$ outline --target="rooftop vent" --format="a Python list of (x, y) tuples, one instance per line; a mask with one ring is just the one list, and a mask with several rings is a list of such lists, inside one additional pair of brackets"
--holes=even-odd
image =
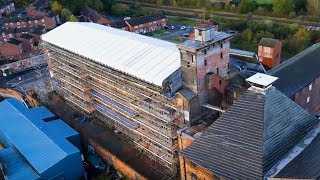
[(272, 86), (272, 85), (278, 78), (276, 77), (261, 73), (258, 73), (246, 79), (246, 81), (252, 86), (249, 89), (260, 92), (265, 92), (268, 88)]

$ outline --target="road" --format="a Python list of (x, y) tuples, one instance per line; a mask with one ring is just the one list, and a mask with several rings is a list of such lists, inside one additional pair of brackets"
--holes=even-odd
[[(177, 14), (182, 15), (186, 17), (194, 17), (198, 14), (203, 14), (203, 10), (201, 9), (180, 8), (168, 6), (158, 6), (154, 4), (146, 3), (139, 3), (143, 8), (153, 10), (159, 11), (163, 11), (170, 15), (170, 14), (177, 15)], [(296, 19), (292, 19), (276, 17), (264, 16), (256, 15), (252, 15), (252, 19), (255, 20), (272, 20), (277, 22), (286, 23), (297, 23), (301, 25), (310, 26), (315, 26), (320, 27), (320, 23), (318, 22), (313, 22), (302, 20)], [(218, 17), (228, 18), (235, 19), (243, 19), (247, 18), (247, 15), (235, 13), (226, 12), (218, 11), (214, 11), (211, 16)], [(138, 3), (136, 2), (125, 0), (117, 0), (118, 2), (130, 4), (128, 3)]]

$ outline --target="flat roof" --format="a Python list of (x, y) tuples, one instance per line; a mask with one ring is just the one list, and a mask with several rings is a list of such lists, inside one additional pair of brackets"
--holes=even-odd
[(62, 25), (50, 31), (42, 36), (42, 40), (46, 42), (62, 48), (74, 53), (88, 58), (92, 60), (133, 76), (137, 78), (158, 86), (162, 86), (163, 81), (179, 68), (180, 68), (180, 54), (178, 49), (174, 43), (172, 43), (138, 34), (125, 31), (98, 24), (85, 22), (67, 22)]
[(271, 76), (266, 74), (260, 73), (256, 73), (256, 74), (246, 79), (247, 82), (252, 83), (263, 86), (265, 86), (265, 87), (270, 85), (278, 79), (277, 77)]

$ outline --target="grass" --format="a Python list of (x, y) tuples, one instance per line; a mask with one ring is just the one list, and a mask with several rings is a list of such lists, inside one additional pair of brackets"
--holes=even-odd
[(161, 36), (164, 36), (165, 35), (165, 31), (160, 29), (161, 30), (157, 30), (153, 31), (153, 35), (154, 34)]
[(176, 43), (180, 43), (181, 42), (181, 38), (179, 37), (174, 37), (170, 39), (170, 41)]
[(255, 1), (259, 4), (272, 4), (272, 0), (257, 0)]
[(171, 24), (179, 24), (187, 26), (195, 26), (197, 25), (197, 21), (195, 19), (191, 19), (182, 17), (174, 17), (168, 16), (167, 19), (168, 19), (168, 23)]

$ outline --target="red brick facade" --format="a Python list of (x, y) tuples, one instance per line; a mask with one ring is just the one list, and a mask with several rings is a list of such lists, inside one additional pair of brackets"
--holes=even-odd
[(165, 27), (167, 23), (167, 20), (165, 19), (161, 19), (159, 20), (142, 24), (133, 26), (133, 25), (130, 24), (130, 22), (126, 21), (127, 27), (128, 25), (128, 29), (130, 32), (141, 33), (152, 32), (152, 31), (160, 29)]
[(43, 17), (26, 18), (16, 19), (18, 20), (4, 23), (4, 28), (9, 29), (16, 28), (20, 28), (40, 26), (45, 26), (47, 30), (48, 29), (52, 29), (55, 27), (56, 27), (57, 22), (56, 21), (56, 17), (41, 16)]
[(293, 100), (303, 108), (312, 114), (320, 113), (320, 77), (314, 80), (314, 81), (304, 88), (294, 95)]

